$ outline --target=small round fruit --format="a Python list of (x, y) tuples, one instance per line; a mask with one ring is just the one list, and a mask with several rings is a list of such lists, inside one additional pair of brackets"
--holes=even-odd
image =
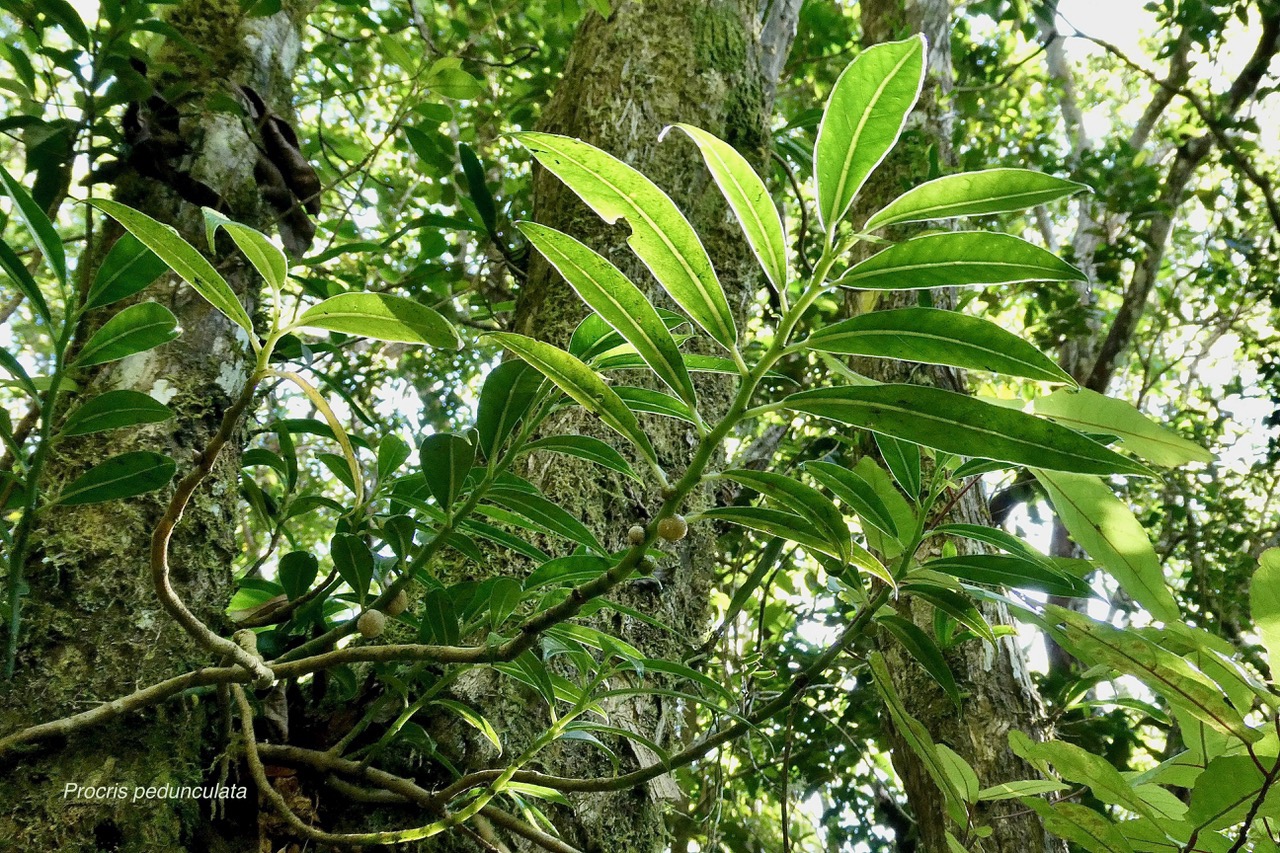
[(382, 612), (373, 610), (363, 612), (357, 622), (357, 627), (362, 636), (369, 639), (377, 638), (383, 633), (386, 623), (386, 617)]
[(405, 590), (401, 589), (384, 608), (386, 615), (393, 617), (400, 615), (407, 610), (409, 603), (408, 596)]
[(688, 524), (683, 516), (677, 514), (660, 519), (658, 526), (658, 535), (667, 542), (674, 542), (684, 539), (688, 532)]
[(629, 543), (633, 545), (643, 545), (647, 537), (646, 531), (643, 526), (637, 524), (630, 527), (628, 531), (627, 536)]
[(653, 557), (645, 555), (639, 562), (637, 568), (641, 575), (648, 576), (654, 573), (657, 567), (657, 563)]

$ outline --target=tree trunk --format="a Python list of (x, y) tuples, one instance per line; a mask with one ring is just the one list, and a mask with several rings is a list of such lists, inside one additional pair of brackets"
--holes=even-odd
[[(0, 695), (0, 733), (76, 713), (184, 671), (215, 663), (162, 608), (153, 586), (148, 559), (151, 534), (173, 491), (170, 487), (142, 498), (77, 507), (55, 507), (41, 516), (31, 539), (15, 676)], [(8, 762), (0, 778), (0, 835), (8, 849), (82, 851), (246, 850), (255, 845), (252, 821), (256, 797), (249, 781), (220, 775), (228, 766), (215, 761), (227, 738), (210, 725), (220, 718), (212, 701), (172, 701)], [(228, 82), (252, 85), (279, 114), (290, 115), (290, 86), (298, 48), (297, 5), (269, 17), (246, 18), (237, 3), (185, 0), (167, 15), (171, 25), (210, 58), (200, 62), (171, 43), (149, 75), (158, 92), (181, 79), (192, 85), (191, 95), (181, 103), (181, 136), (192, 148), (180, 167), (225, 199), (231, 216), (260, 228), (268, 225), (255, 180), (256, 147), (241, 119), (202, 108), (209, 95), (236, 96)], [(184, 333), (176, 341), (76, 377), (87, 394), (122, 388), (146, 392), (175, 410), (175, 421), (59, 442), (53, 448), (40, 488), (47, 495), (107, 456), (138, 449), (162, 451), (177, 460), (179, 478), (190, 470), (253, 368), (244, 334), (170, 273), (133, 301), (153, 299), (172, 308)], [(226, 628), (224, 611), (233, 590), (231, 566), (241, 549), (237, 539), (239, 454), (233, 441), (187, 508), (171, 544), (172, 583), (194, 613), (217, 630)], [(178, 228), (193, 246), (204, 244), (202, 213), (164, 182), (129, 170), (117, 180), (116, 198)], [(205, 786), (221, 782), (247, 786), (247, 798), (227, 800), (220, 833), (209, 831), (217, 803), (197, 798), (134, 798), (134, 787)], [(252, 309), (257, 278), (242, 261), (224, 257), (218, 265), (229, 283)], [(81, 263), (82, 288), (120, 230), (111, 223)], [(117, 787), (124, 795), (95, 798), (65, 794), (69, 785)], [(80, 341), (122, 306), (120, 302), (88, 317)], [(57, 417), (74, 402), (62, 400)]]
[[(899, 643), (882, 638), (881, 647), (892, 670), (897, 691), (910, 699), (908, 709), (926, 728), (935, 742), (949, 744), (973, 766), (983, 787), (1017, 779), (1036, 778), (1037, 772), (1008, 749), (1008, 733), (1016, 728), (1041, 741), (1048, 731), (1044, 710), (1015, 637), (1005, 637), (994, 647), (978, 641), (966, 642), (946, 654), (965, 701), (961, 713)], [(924, 181), (929, 146), (936, 146), (942, 163), (952, 160), (950, 120), (941, 98), (951, 88), (950, 7), (948, 0), (865, 0), (861, 5), (864, 45), (923, 32), (929, 40), (929, 75), (915, 115), (898, 149), (886, 160), (858, 199), (852, 218), (855, 222), (892, 200), (907, 186)], [(904, 783), (923, 853), (944, 853), (949, 849), (945, 836), (946, 822), (941, 795), (918, 758), (898, 732), (890, 730), (894, 765)], [(979, 810), (979, 820), (992, 818), (993, 833), (979, 848), (990, 853), (1041, 853), (1064, 850), (1062, 843), (1047, 836), (1036, 814), (1007, 804)], [(854, 368), (877, 381), (924, 383), (964, 393), (968, 389), (962, 370), (874, 359), (858, 361)], [(992, 524), (984, 496), (977, 487), (961, 494), (942, 523)], [(920, 297), (912, 291), (882, 294), (877, 301), (850, 299), (851, 312), (914, 306)], [(920, 602), (902, 609), (928, 633), (933, 631), (933, 610)], [(931, 291), (934, 307), (954, 308), (954, 290)], [(1003, 608), (981, 607), (992, 624), (1009, 624), (1010, 618)], [(956, 546), (963, 554), (973, 543), (957, 539)], [(1003, 817), (1019, 811), (1020, 817)]]

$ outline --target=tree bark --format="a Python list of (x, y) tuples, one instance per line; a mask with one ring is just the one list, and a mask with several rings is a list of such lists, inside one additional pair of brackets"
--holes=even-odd
[[(214, 662), (163, 610), (153, 587), (148, 559), (151, 534), (173, 491), (170, 487), (141, 498), (79, 507), (55, 507), (41, 516), (33, 532), (15, 675), (0, 694), (0, 733), (85, 710), (127, 691)], [(257, 796), (248, 780), (221, 777), (216, 759), (227, 738), (213, 727), (217, 704), (192, 697), (117, 721), (8, 762), (0, 779), (0, 838), (13, 849), (81, 851), (245, 850), (255, 845), (252, 821)], [(279, 114), (290, 115), (290, 88), (298, 47), (298, 3), (270, 17), (246, 18), (237, 3), (185, 0), (167, 15), (171, 25), (210, 59), (200, 61), (170, 43), (150, 72), (157, 91), (181, 78), (193, 86), (182, 106), (181, 136), (192, 147), (183, 167), (227, 201), (232, 216), (257, 228), (271, 225), (253, 176), (257, 149), (240, 119), (202, 107), (211, 94), (236, 95), (228, 83), (251, 84)], [(180, 478), (193, 466), (253, 368), (245, 336), (171, 273), (132, 301), (154, 299), (172, 308), (184, 333), (176, 341), (77, 376), (87, 395), (114, 389), (140, 390), (171, 406), (177, 418), (167, 423), (59, 442), (54, 446), (40, 488), (49, 495), (92, 465), (120, 452), (142, 449), (164, 452), (176, 459)], [(239, 455), (234, 441), (190, 503), (171, 545), (173, 584), (194, 613), (216, 629), (226, 629), (224, 611), (233, 590), (231, 565), (241, 549), (237, 540)], [(201, 211), (159, 180), (128, 171), (117, 180), (115, 198), (178, 228), (192, 245), (204, 245)], [(218, 833), (210, 831), (217, 803), (200, 799), (134, 798), (134, 788), (166, 785), (206, 786), (221, 781), (249, 786), (247, 799), (227, 800)], [(251, 310), (256, 298), (257, 276), (240, 259), (214, 258), (224, 276)], [(82, 287), (121, 229), (110, 223), (81, 262)], [(120, 787), (124, 797), (88, 798), (63, 794), (70, 785)], [(80, 341), (127, 302), (92, 313), (78, 334)], [(59, 418), (75, 401), (59, 402)]]

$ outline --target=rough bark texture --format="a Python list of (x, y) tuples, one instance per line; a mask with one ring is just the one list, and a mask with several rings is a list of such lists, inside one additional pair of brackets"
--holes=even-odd
[[(798, 3), (749, 0), (620, 2), (608, 20), (590, 15), (578, 34), (567, 63), (563, 82), (545, 111), (540, 129), (582, 138), (639, 169), (669, 193), (700, 233), (739, 319), (763, 282), (737, 227), (693, 145), (677, 133), (659, 142), (661, 129), (677, 121), (695, 124), (725, 139), (758, 164), (764, 162), (768, 146), (768, 122), (777, 74), (793, 39)], [(618, 598), (661, 619), (676, 630), (671, 635), (621, 620), (606, 626), (652, 655), (680, 660), (708, 627), (707, 593), (715, 545), (708, 530), (691, 534), (666, 562), (662, 590), (635, 588), (619, 591)], [(615, 479), (601, 479), (598, 469), (534, 458), (525, 474), (589, 523), (612, 548), (622, 544), (626, 529), (661, 502), (653, 487), (635, 495)], [(578, 798), (571, 840), (586, 850), (651, 851), (663, 848), (662, 804), (679, 793), (664, 777), (635, 792)], [(551, 175), (537, 169), (534, 179), (534, 218), (588, 242), (654, 295), (659, 303), (674, 308), (625, 245), (626, 228), (607, 226)], [(540, 257), (534, 257), (517, 311), (516, 330), (563, 345), (586, 312), (579, 299)], [(679, 730), (676, 713), (647, 700), (613, 710), (619, 723), (673, 745), (696, 734)], [(679, 422), (649, 417), (644, 424), (666, 469), (677, 477), (687, 463), (695, 439)], [(725, 410), (732, 387), (728, 380), (697, 379), (704, 415), (710, 419)], [(560, 757), (572, 773), (611, 772), (599, 755), (577, 751)], [(569, 415), (552, 425), (556, 432), (599, 432), (600, 428), (581, 416)], [(650, 763), (655, 756), (635, 754), (636, 763)]]
[[(897, 691), (909, 699), (908, 708), (937, 742), (949, 745), (969, 761), (984, 786), (1017, 779), (1036, 778), (1036, 772), (1008, 749), (1008, 731), (1017, 728), (1040, 740), (1047, 732), (1043, 706), (1029, 677), (1024, 656), (1013, 638), (1005, 638), (995, 647), (976, 641), (966, 642), (946, 655), (966, 700), (960, 713), (926, 672), (894, 641), (880, 643), (892, 670)], [(864, 43), (871, 44), (923, 31), (929, 39), (929, 78), (916, 113), (898, 151), (892, 154), (863, 192), (852, 216), (855, 222), (887, 203), (906, 186), (922, 181), (927, 146), (937, 145), (942, 163), (950, 158), (950, 123), (942, 96), (951, 88), (950, 5), (946, 0), (876, 0), (861, 3)], [(942, 798), (919, 760), (896, 731), (890, 731), (894, 766), (903, 780), (923, 853), (943, 853), (948, 850)], [(1036, 815), (1006, 804), (978, 814), (982, 819), (1022, 811), (1022, 817), (994, 819), (992, 836), (982, 841), (981, 849), (993, 853), (1044, 853), (1066, 849), (1060, 842), (1047, 837)], [(968, 389), (962, 371), (883, 360), (863, 360), (854, 368), (879, 381), (929, 384), (963, 393)], [(964, 493), (941, 523), (991, 524), (986, 502), (979, 488)], [(889, 309), (915, 305), (919, 296), (913, 292), (897, 292), (851, 306), (852, 310)], [(933, 611), (919, 602), (903, 611), (927, 632), (933, 631)], [(954, 291), (933, 291), (935, 307), (955, 307)], [(1004, 610), (986, 607), (984, 611), (991, 624), (1006, 624), (1011, 620)], [(974, 543), (956, 541), (961, 554)]]
[[(42, 516), (32, 538), (15, 680), (0, 695), (0, 733), (84, 710), (135, 688), (213, 661), (163, 612), (152, 586), (148, 557), (151, 532), (169, 498), (168, 488), (141, 499), (51, 510)], [(245, 850), (254, 843), (229, 823), (221, 836), (209, 831), (214, 803), (189, 799), (132, 799), (134, 786), (207, 785), (219, 781), (215, 758), (223, 743), (212, 725), (216, 704), (195, 698), (172, 702), (7, 763), (0, 777), (0, 849), (94, 851)], [(59, 442), (51, 456), (42, 487), (49, 494), (105, 457), (134, 449), (158, 450), (173, 456), (183, 476), (218, 426), (225, 409), (241, 389), (251, 367), (245, 335), (170, 274), (137, 298), (161, 301), (177, 314), (183, 334), (177, 341), (77, 377), (88, 393), (124, 388), (146, 392), (170, 406), (178, 417), (168, 423)], [(294, 19), (287, 13), (247, 20), (235, 0), (185, 0), (168, 14), (173, 27), (212, 58), (209, 66), (177, 52), (165, 56), (193, 86), (193, 96), (183, 103), (181, 133), (193, 149), (183, 166), (227, 200), (234, 217), (266, 227), (254, 179), (255, 149), (239, 119), (202, 108), (205, 96), (228, 92), (228, 80), (252, 85), (286, 116), (298, 38)], [(232, 591), (231, 564), (240, 547), (236, 537), (239, 459), (234, 451), (222, 458), (187, 510), (172, 543), (173, 583), (195, 613), (215, 628), (225, 628), (223, 612)], [(195, 246), (204, 244), (201, 212), (159, 181), (130, 173), (117, 182), (115, 197), (177, 227)], [(251, 307), (258, 282), (244, 264), (224, 258), (219, 269)], [(62, 797), (65, 784), (125, 787), (127, 796), (93, 801)], [(120, 230), (110, 225), (84, 263), (95, 264)], [(224, 804), (229, 817), (253, 810), (256, 797), (250, 783), (248, 800)], [(89, 317), (79, 340), (121, 308), (123, 302)], [(152, 73), (158, 89), (175, 81)]]

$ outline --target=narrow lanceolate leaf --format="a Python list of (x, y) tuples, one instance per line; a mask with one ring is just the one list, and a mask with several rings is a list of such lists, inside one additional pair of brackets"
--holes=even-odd
[(48, 323), (52, 323), (52, 317), (46, 301), (37, 284), (21, 260), (8, 244), (0, 239), (0, 265), (18, 291), (29, 301), (36, 315)]
[(1165, 583), (1160, 561), (1144, 527), (1106, 483), (1096, 477), (1053, 471), (1034, 470), (1035, 476), (1045, 489), (1058, 517), (1076, 542), (1118, 582), (1122, 589), (1158, 619), (1168, 622), (1180, 619), (1177, 604)]
[(821, 351), (951, 366), (969, 370), (979, 370), (1052, 382), (1074, 383), (1071, 377), (1051, 359), (1022, 338), (987, 320), (952, 311), (920, 307), (870, 312), (819, 329), (803, 343), (809, 348)]
[(893, 245), (849, 269), (834, 284), (858, 289), (875, 290), (902, 290), (971, 285), (1002, 284), (1029, 281), (1085, 281), (1084, 274), (1052, 253), (1011, 235), (981, 232), (956, 232), (925, 235)]
[(795, 394), (783, 400), (788, 408), (959, 455), (992, 459), (1041, 468), (1096, 474), (1125, 473), (1149, 475), (1150, 470), (1067, 428), (1015, 410), (995, 406), (961, 394), (930, 387), (899, 384), (875, 386), (822, 388)]
[(36, 246), (41, 252), (61, 282), (65, 283), (67, 277), (64, 247), (48, 217), (22, 185), (4, 169), (0, 167), (0, 182), (14, 203), (14, 212), (25, 224)]
[(631, 345), (660, 379), (687, 403), (696, 406), (696, 394), (683, 358), (667, 327), (639, 288), (606, 259), (575, 239), (554, 229), (531, 222), (520, 222), (517, 227), (570, 284), (588, 306), (604, 319)]
[(125, 205), (111, 200), (99, 199), (89, 203), (116, 219), (123, 226), (164, 261), (209, 303), (239, 326), (254, 340), (252, 321), (229, 285), (204, 256), (181, 237), (175, 229)]
[(1148, 418), (1128, 402), (1107, 396), (1088, 389), (1062, 389), (1033, 401), (1033, 407), (1036, 412), (1078, 430), (1113, 435), (1121, 439), (1126, 448), (1143, 458), (1158, 465), (1173, 467), (1193, 462), (1209, 463), (1215, 458), (1209, 451)]
[(169, 269), (168, 265), (130, 233), (125, 232), (114, 244), (96, 273), (86, 300), (86, 308), (101, 307), (142, 291)]
[(867, 231), (894, 224), (979, 215), (986, 215), (1024, 210), (1090, 189), (1087, 185), (1059, 178), (1032, 170), (1012, 168), (996, 168), (941, 177), (908, 190), (869, 218), (863, 227)]
[(61, 436), (77, 436), (141, 424), (163, 422), (173, 417), (173, 412), (166, 406), (145, 393), (123, 389), (107, 392), (92, 398), (72, 412), (67, 418), (60, 431)]
[(1091, 593), (1091, 587), (1083, 580), (1048, 567), (1038, 562), (1016, 556), (976, 554), (950, 557), (930, 561), (924, 564), (924, 568), (945, 573), (974, 583), (1036, 590), (1050, 594), (1071, 597), (1088, 597)]
[(206, 224), (206, 235), (212, 251), (216, 232), (219, 227), (224, 229), (271, 288), (277, 292), (283, 287), (288, 273), (288, 265), (284, 252), (261, 233), (247, 226), (229, 219), (216, 211), (206, 207), (203, 210)]
[(804, 464), (804, 470), (818, 482), (829, 489), (847, 508), (857, 514), (862, 521), (875, 527), (896, 540), (900, 532), (891, 512), (873, 486), (856, 472), (833, 463), (821, 461), (809, 461)]
[(709, 257), (693, 229), (668, 196), (647, 178), (616, 158), (584, 142), (562, 136), (540, 133), (522, 133), (514, 135), (543, 166), (558, 177), (610, 225), (624, 217), (631, 228), (628, 244), (669, 294), (714, 340), (731, 350), (737, 342), (737, 331), (723, 290), (717, 279)]
[(641, 428), (635, 416), (615, 391), (593, 371), (575, 357), (551, 345), (525, 336), (512, 333), (492, 333), (492, 338), (527, 362), (553, 382), (580, 405), (600, 417), (605, 424), (629, 440), (648, 458), (656, 463), (656, 454), (648, 437)]
[(784, 289), (787, 282), (786, 238), (783, 224), (766, 186), (747, 161), (732, 146), (700, 128), (686, 124), (674, 125), (687, 134), (698, 147), (712, 176), (738, 220), (745, 236), (769, 280), (778, 291)]
[(142, 302), (130, 306), (120, 311), (95, 332), (83, 348), (76, 360), (77, 365), (85, 366), (105, 363), (156, 347), (179, 336), (176, 318), (168, 308), (156, 302)]
[(475, 447), (462, 436), (445, 433), (439, 433), (424, 437), (420, 449), (420, 462), (428, 488), (441, 509), (448, 510), (461, 492), (467, 475), (475, 461)]
[(908, 652), (940, 686), (958, 709), (962, 704), (958, 685), (941, 652), (931, 638), (915, 624), (898, 616), (890, 614), (878, 617), (875, 621), (889, 631)]
[(1060, 607), (1048, 605), (1045, 610), (1049, 618), (1060, 624), (1063, 643), (1076, 656), (1090, 664), (1104, 664), (1120, 673), (1134, 676), (1170, 703), (1218, 730), (1250, 743), (1258, 740), (1263, 734), (1247, 727), (1239, 713), (1228, 702), (1219, 686), (1181, 657), (1157, 645), (1131, 630), (1120, 629)]
[(823, 536), (813, 532), (813, 523), (802, 515), (782, 510), (751, 506), (727, 506), (709, 509), (699, 514), (700, 518), (724, 521), (772, 536), (777, 536), (796, 543), (806, 548), (839, 559), (844, 559), (839, 550)]
[(735, 469), (723, 473), (724, 477), (756, 491), (781, 508), (795, 513), (807, 519), (815, 533), (823, 537), (831, 547), (835, 549), (842, 559), (847, 559), (849, 554), (850, 533), (843, 516), (833, 503), (820, 492), (807, 484), (778, 473), (745, 469)]
[(873, 434), (876, 445), (885, 464), (902, 490), (913, 502), (917, 501), (921, 491), (921, 459), (918, 445), (881, 434)]
[(533, 526), (539, 530), (552, 533), (586, 546), (599, 553), (605, 553), (605, 549), (591, 531), (577, 518), (542, 495), (514, 488), (494, 487), (487, 491), (479, 512), (503, 521), (508, 520), (490, 511), (488, 504), (506, 510), (528, 523), (519, 526)]
[(925, 38), (916, 36), (903, 41), (882, 43), (865, 50), (840, 75), (829, 97), (817, 135), (814, 154), (819, 200), (819, 218), (829, 240), (866, 180), (894, 146), (919, 96), (925, 73)]
[(618, 472), (637, 481), (640, 479), (625, 458), (610, 445), (594, 437), (578, 435), (559, 435), (544, 438), (524, 445), (522, 452), (537, 450), (558, 453), (586, 460)]
[(64, 488), (53, 503), (64, 505), (82, 505), (135, 496), (159, 489), (169, 482), (176, 471), (176, 464), (173, 459), (163, 454), (147, 451), (135, 451), (117, 455), (93, 467)]
[(1251, 617), (1261, 636), (1273, 673), (1280, 671), (1280, 548), (1272, 548), (1263, 552), (1259, 559), (1259, 566), (1252, 579), (1250, 593)]
[(436, 311), (411, 299), (378, 293), (352, 292), (329, 298), (305, 311), (291, 327), (305, 327), (354, 335), (385, 341), (430, 345), (438, 348), (459, 349), (462, 342), (450, 323)]
[(506, 439), (523, 418), (532, 404), (537, 391), (543, 381), (541, 374), (524, 361), (514, 359), (499, 364), (486, 376), (481, 392), (477, 411), (476, 428), (479, 434), (481, 449), (487, 459), (492, 460), (499, 454)]

